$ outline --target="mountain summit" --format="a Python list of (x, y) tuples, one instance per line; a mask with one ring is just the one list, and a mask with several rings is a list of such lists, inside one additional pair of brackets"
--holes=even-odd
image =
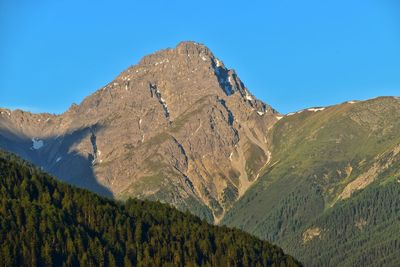
[(132, 197), (157, 200), (170, 203), (183, 210), (188, 209), (209, 221), (218, 220), (249, 187), (257, 178), (270, 159), (266, 136), (269, 128), (281, 117), (274, 109), (255, 98), (244, 85), (234, 70), (228, 69), (206, 46), (193, 42), (182, 42), (173, 49), (165, 49), (144, 57), (140, 62), (124, 71), (113, 81), (86, 98), (80, 105), (72, 105), (70, 109), (61, 115), (39, 114), (2, 109), (0, 119), (0, 147), (18, 154), (63, 180), (99, 193), (121, 199)]

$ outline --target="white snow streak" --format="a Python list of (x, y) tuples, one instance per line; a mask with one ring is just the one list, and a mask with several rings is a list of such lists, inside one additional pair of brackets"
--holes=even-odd
[(247, 94), (246, 94), (245, 98), (250, 101), (253, 101), (254, 100), (251, 95)]
[(35, 138), (30, 139), (32, 140), (32, 148), (36, 150), (37, 150), (43, 147), (44, 146), (44, 142), (42, 140)]
[(154, 64), (156, 66), (160, 64), (167, 63), (170, 61), (168, 59), (164, 59), (164, 60), (157, 62)]
[(306, 110), (310, 111), (315, 112), (326, 110), (325, 109), (325, 108), (310, 108)]

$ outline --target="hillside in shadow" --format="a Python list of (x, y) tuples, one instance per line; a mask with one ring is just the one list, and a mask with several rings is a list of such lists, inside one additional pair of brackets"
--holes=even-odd
[[(95, 133), (102, 128), (98, 124), (93, 126), (77, 129), (69, 132), (64, 135), (56, 136), (51, 136), (44, 138), (39, 138), (43, 146), (38, 149), (34, 149), (32, 138), (22, 134), (12, 132), (7, 129), (0, 129), (0, 148), (18, 155), (24, 159), (39, 167), (43, 170), (55, 176), (61, 180), (79, 187), (84, 188), (104, 196), (112, 198), (113, 194), (109, 189), (99, 183), (96, 178), (93, 168), (93, 163), (96, 156), (95, 137)], [(87, 142), (93, 146), (92, 151), (89, 151), (87, 155), (83, 155), (73, 148), (81, 142)]]

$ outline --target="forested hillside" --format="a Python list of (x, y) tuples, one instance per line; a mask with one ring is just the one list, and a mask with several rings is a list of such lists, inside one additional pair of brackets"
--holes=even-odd
[(0, 151), (0, 246), (0, 266), (153, 266), (300, 266), (297, 261), (277, 247), (238, 230), (213, 226), (192, 215), (180, 212), (173, 208), (163, 204), (153, 202), (130, 200), (123, 204), (100, 197), (88, 191), (61, 183), (27, 163), (10, 154)]
[(303, 255), (304, 260), (314, 266), (400, 266), (400, 258), (400, 182), (394, 179), (383, 184), (374, 184), (362, 192), (358, 192), (349, 200), (338, 203), (334, 208), (330, 209), (319, 218), (312, 221), (307, 227), (306, 232), (287, 241), (287, 247), (298, 255)]

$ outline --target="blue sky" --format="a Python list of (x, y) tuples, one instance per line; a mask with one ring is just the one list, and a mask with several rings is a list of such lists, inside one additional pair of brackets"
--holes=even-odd
[(143, 1), (21, 0), (0, 0), (0, 107), (21, 108), (37, 112), (62, 113), (74, 102), (79, 103), (86, 96), (108, 83), (125, 68), (138, 62), (141, 57), (162, 48), (173, 47), (182, 40), (194, 40), (205, 44), (230, 68), (234, 68), (251, 92), (283, 113), (297, 110), (307, 107), (333, 104), (353, 99), (365, 99), (383, 95), (400, 95), (400, 2), (396, 0), (314, 0), (217, 1)]

